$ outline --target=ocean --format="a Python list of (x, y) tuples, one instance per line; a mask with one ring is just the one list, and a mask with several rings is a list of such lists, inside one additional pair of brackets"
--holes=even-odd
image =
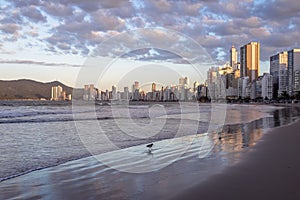
[[(256, 144), (267, 130), (274, 127), (285, 125), (297, 120), (300, 113), (298, 107), (282, 107), (267, 105), (252, 105), (176, 103), (158, 103), (130, 105), (126, 104), (106, 105), (83, 104), (68, 102), (0, 101), (0, 132), (1, 136), (0, 149), (0, 183), (1, 192), (6, 191), (8, 196), (4, 194), (4, 199), (10, 195), (6, 187), (11, 188), (13, 182), (23, 177), (27, 180), (31, 180), (31, 174), (35, 174), (41, 171), (45, 174), (55, 171), (72, 171), (79, 174), (84, 173), (81, 177), (89, 177), (89, 184), (92, 184), (93, 177), (98, 170), (97, 176), (107, 177), (100, 180), (105, 188), (98, 194), (111, 199), (117, 199), (121, 196), (116, 197), (108, 195), (110, 191), (108, 185), (112, 184), (114, 188), (120, 183), (106, 176), (119, 173), (140, 174), (155, 173), (181, 160), (192, 158), (202, 159), (202, 166), (206, 165), (211, 159), (217, 169), (239, 161), (237, 153)], [(145, 145), (151, 142), (155, 143), (150, 153)], [(24, 196), (20, 193), (13, 191), (20, 197), (32, 198), (31, 193)], [(43, 190), (42, 197), (49, 197), (49, 192)], [(63, 181), (74, 180), (70, 176)], [(62, 179), (56, 183), (61, 184)], [(84, 168), (89, 170), (83, 172)]]

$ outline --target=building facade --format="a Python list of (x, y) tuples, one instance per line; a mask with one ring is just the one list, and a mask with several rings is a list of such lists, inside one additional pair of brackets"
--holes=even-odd
[(240, 48), (240, 61), (241, 77), (243, 77), (248, 76), (250, 81), (251, 82), (257, 79), (260, 72), (260, 43), (256, 42), (251, 42), (245, 45)]
[(300, 90), (300, 49), (294, 49), (289, 51), (288, 52), (288, 75), (289, 91), (289, 95), (292, 96), (299, 96)]
[(51, 89), (51, 100), (56, 101), (64, 100), (62, 99), (63, 97), (62, 98), (63, 93), (62, 95), (63, 91), (63, 88), (60, 86), (53, 86)]
[(239, 78), (238, 83), (238, 96), (240, 99), (244, 99), (250, 97), (250, 94), (248, 94), (247, 87), (249, 83), (250, 83), (249, 78), (250, 77), (247, 76)]
[(264, 73), (262, 79), (262, 92), (261, 90), (262, 94), (262, 98), (266, 99), (270, 99), (269, 100), (273, 98), (273, 79), (272, 75), (268, 74), (269, 73)]
[(283, 92), (287, 92), (288, 90), (288, 75), (287, 71), (288, 63), (288, 54), (286, 51), (277, 54), (270, 57), (270, 75), (272, 75), (273, 79), (273, 98), (276, 98), (281, 96)]
[(237, 50), (234, 46), (233, 44), (230, 50), (230, 65), (233, 69), (234, 70), (238, 69), (238, 54)]

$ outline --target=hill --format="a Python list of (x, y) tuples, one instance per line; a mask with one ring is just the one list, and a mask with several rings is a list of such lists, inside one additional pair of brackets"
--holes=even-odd
[(63, 83), (56, 81), (45, 83), (24, 79), (19, 79), (21, 80), (16, 80), (6, 81), (0, 80), (0, 99), (39, 99), (44, 98), (49, 100), (51, 97), (51, 87), (60, 85), (67, 94), (72, 94), (73, 88), (65, 85)]

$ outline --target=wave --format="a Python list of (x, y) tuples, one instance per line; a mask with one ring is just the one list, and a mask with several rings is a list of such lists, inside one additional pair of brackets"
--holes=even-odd
[[(48, 119), (50, 118), (44, 119), (37, 118), (35, 119), (23, 119), (5, 120), (0, 120), (0, 124), (5, 124), (22, 123), (41, 123), (56, 122), (60, 122), (77, 121), (82, 121), (99, 120), (106, 120), (123, 119), (129, 119), (129, 118), (125, 118), (119, 117), (118, 118), (114, 117), (108, 117), (86, 118), (79, 118), (75, 119), (72, 117), (68, 118), (58, 118)], [(136, 118), (131, 118), (132, 119), (150, 119), (150, 117), (134, 117)]]
[(0, 119), (3, 118), (10, 118), (23, 117), (27, 117), (41, 115), (51, 115), (68, 114), (72, 114), (72, 112), (51, 112), (45, 111), (47, 112), (35, 111), (30, 111), (28, 112), (2, 112), (0, 115)]
[(95, 112), (93, 111), (74, 111), (70, 110), (58, 111), (48, 111), (50, 110), (44, 111), (19, 111), (13, 110), (15, 111), (9, 110), (3, 110), (5, 111), (1, 111), (0, 115), (0, 119), (3, 118), (9, 118), (26, 117), (38, 116), (42, 116), (47, 115), (45, 116), (52, 115), (63, 115), (61, 114), (67, 115), (71, 115), (77, 113), (86, 113)]

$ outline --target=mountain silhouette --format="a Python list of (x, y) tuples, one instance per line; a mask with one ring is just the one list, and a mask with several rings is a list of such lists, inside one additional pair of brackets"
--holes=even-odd
[(51, 87), (56, 86), (60, 85), (66, 93), (67, 94), (72, 94), (73, 90), (73, 88), (66, 85), (58, 81), (49, 82), (45, 83), (39, 82), (32, 80), (25, 79), (21, 79), (19, 80), (12, 80), (6, 81), (0, 80), (0, 99), (37, 99), (35, 100), (41, 99), (45, 99), (50, 100), (51, 96)]

